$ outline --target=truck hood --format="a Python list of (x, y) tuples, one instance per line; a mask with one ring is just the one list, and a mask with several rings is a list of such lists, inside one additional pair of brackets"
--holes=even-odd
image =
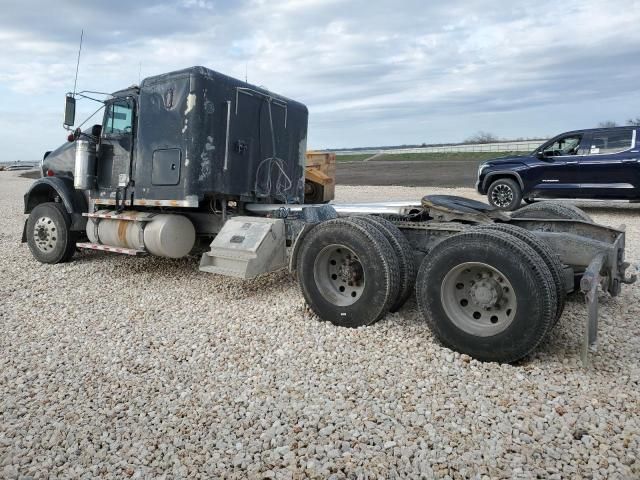
[[(42, 160), (42, 176), (46, 176), (48, 170), (52, 170), (55, 175), (72, 177), (75, 163), (75, 142), (67, 141), (51, 152)], [(92, 132), (92, 127), (83, 131), (84, 134), (90, 135)]]
[(490, 166), (497, 166), (503, 164), (520, 163), (524, 163), (531, 157), (528, 155), (507, 155), (509, 156), (498, 157), (486, 161), (484, 164)]

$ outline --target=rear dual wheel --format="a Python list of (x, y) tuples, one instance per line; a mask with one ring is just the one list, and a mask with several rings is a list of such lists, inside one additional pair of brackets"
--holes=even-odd
[(553, 324), (557, 313), (557, 295), (548, 266), (538, 253), (524, 241), (502, 231), (472, 229), (447, 238), (433, 248), (420, 266), (416, 283), (416, 293), (419, 309), (432, 331), (445, 346), (483, 361), (512, 362), (522, 358), (532, 351), (543, 339)]
[(357, 327), (372, 324), (391, 310), (396, 311), (412, 292), (415, 276), (415, 266), (412, 262), (410, 247), (398, 229), (392, 223), (378, 218), (353, 217), (330, 220), (322, 223), (309, 232), (304, 239), (298, 254), (297, 273), (303, 294), (309, 306), (320, 318), (344, 327)]
[(523, 241), (529, 246), (543, 259), (549, 270), (554, 287), (556, 298), (556, 312), (554, 324), (558, 322), (563, 312), (566, 299), (566, 292), (565, 283), (563, 279), (563, 267), (559, 258), (556, 254), (546, 242), (528, 230), (513, 225), (501, 223), (491, 223), (493, 224), (481, 225), (474, 228), (481, 229), (487, 229), (504, 232)]

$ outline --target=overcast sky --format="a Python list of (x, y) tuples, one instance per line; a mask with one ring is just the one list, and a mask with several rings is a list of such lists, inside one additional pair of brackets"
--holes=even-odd
[[(504, 0), (431, 1), (419, 0), (183, 0), (160, 2), (121, 0), (43, 1), (3, 0), (0, 18), (0, 134), (4, 160), (33, 160), (59, 145), (67, 136), (61, 125), (64, 93), (73, 89), (78, 44), (81, 28), (86, 30), (77, 89), (81, 90), (114, 91), (138, 82), (143, 77), (199, 64), (241, 79), (247, 70), (248, 81), (307, 104), (310, 112), (309, 148), (321, 148), (461, 141), (481, 129), (505, 138), (546, 136), (570, 129), (591, 127), (603, 120), (623, 121), (640, 115), (640, 0), (542, 0), (523, 2)], [(79, 105), (78, 120), (95, 105), (86, 103)]]

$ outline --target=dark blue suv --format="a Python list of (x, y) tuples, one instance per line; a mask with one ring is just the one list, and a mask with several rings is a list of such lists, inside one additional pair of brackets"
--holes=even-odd
[(503, 157), (484, 162), (479, 166), (476, 187), (479, 193), (486, 194), (491, 205), (504, 210), (513, 210), (519, 207), (523, 199), (530, 204), (535, 198), (567, 198), (640, 200), (640, 142), (637, 137), (638, 127), (622, 127), (579, 130), (564, 133), (546, 142), (528, 155)]

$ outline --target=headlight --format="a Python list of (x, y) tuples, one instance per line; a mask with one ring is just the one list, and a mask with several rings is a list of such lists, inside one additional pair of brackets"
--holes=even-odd
[(480, 177), (484, 169), (488, 167), (489, 166), (485, 163), (481, 163), (478, 168), (477, 174), (477, 178), (481, 178)]

